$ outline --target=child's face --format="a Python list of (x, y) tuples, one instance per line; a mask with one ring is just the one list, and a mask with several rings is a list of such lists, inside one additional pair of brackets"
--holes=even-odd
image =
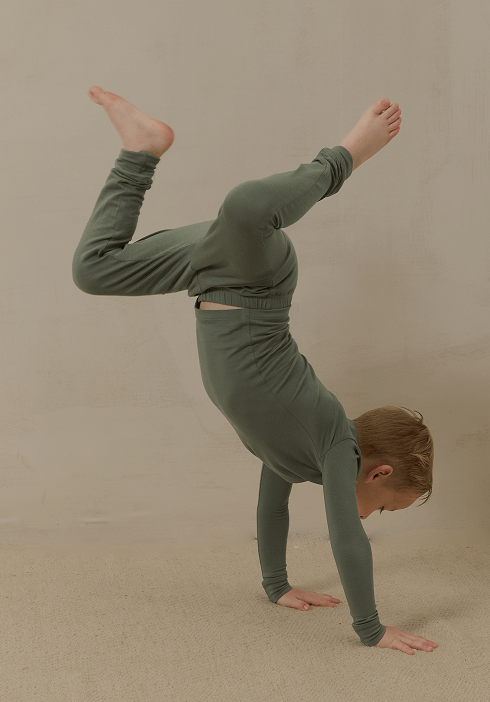
[(359, 512), (361, 519), (365, 519), (373, 512), (377, 510), (393, 511), (408, 508), (419, 498), (408, 495), (398, 493), (386, 487), (387, 481), (393, 470), (391, 466), (387, 465), (374, 465), (374, 467), (367, 465), (360, 474), (356, 484), (356, 490)]

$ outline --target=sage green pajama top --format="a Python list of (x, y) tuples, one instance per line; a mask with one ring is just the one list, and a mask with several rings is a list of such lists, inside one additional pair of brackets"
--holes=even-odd
[[(184, 291), (195, 300), (196, 335), (202, 379), (209, 398), (227, 419), (246, 448), (262, 462), (257, 513), (258, 550), (265, 592), (272, 603), (292, 589), (287, 576), (286, 549), (289, 524), (288, 502), (293, 483), (309, 481), (322, 486), (331, 547), (353, 621), (352, 626), (364, 645), (375, 646), (385, 633), (375, 605), (372, 551), (357, 508), (356, 483), (362, 466), (355, 425), (347, 416), (338, 398), (323, 385), (292, 337), (289, 328), (289, 312), (299, 273), (294, 246), (284, 229), (298, 221), (318, 202), (338, 192), (353, 170), (352, 156), (343, 146), (322, 149), (311, 163), (300, 164), (294, 170), (244, 182), (229, 190), (214, 220), (158, 231), (132, 243), (145, 193), (151, 186), (159, 158), (145, 151), (135, 152), (122, 149), (102, 189), (74, 255), (72, 272), (75, 285), (87, 294), (128, 296), (159, 295)], [(244, 308), (204, 311), (198, 306), (203, 299)]]

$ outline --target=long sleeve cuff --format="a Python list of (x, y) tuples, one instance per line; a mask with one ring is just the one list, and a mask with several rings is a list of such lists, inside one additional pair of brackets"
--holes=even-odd
[(292, 586), (287, 581), (287, 574), (286, 577), (282, 576), (264, 578), (262, 585), (270, 601), (276, 603), (283, 595), (292, 590)]
[(381, 639), (385, 635), (386, 628), (380, 623), (377, 609), (375, 614), (368, 618), (357, 623), (352, 623), (352, 627), (359, 637), (364, 645), (371, 647), (376, 645)]

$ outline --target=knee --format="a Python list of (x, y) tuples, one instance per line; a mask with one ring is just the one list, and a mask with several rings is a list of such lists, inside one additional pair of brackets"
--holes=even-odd
[(79, 289), (88, 294), (97, 295), (102, 294), (100, 291), (100, 287), (97, 283), (97, 281), (94, 277), (88, 265), (81, 262), (78, 257), (74, 257), (72, 264), (72, 277), (75, 284)]
[(256, 228), (269, 216), (270, 209), (264, 196), (264, 192), (260, 185), (260, 181), (254, 180), (244, 182), (235, 187), (229, 192), (225, 198), (222, 206), (222, 210), (226, 217), (233, 221), (249, 227)]

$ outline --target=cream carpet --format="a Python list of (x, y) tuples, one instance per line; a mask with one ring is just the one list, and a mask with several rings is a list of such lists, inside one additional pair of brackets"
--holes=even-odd
[(1, 548), (1, 655), (0, 698), (2, 702), (239, 702), (302, 701), (369, 702), (490, 702), (490, 680), (489, 533), (473, 531), (444, 532), (371, 540), (374, 561), (376, 602), (382, 623), (430, 638), (440, 645), (433, 653), (417, 651), (413, 657), (398, 651), (364, 647), (351, 627), (351, 619), (327, 537), (290, 534), (287, 563), (290, 582), (297, 588), (314, 590), (338, 596), (342, 603), (336, 609), (313, 607), (306, 613), (270, 603), (262, 588), (256, 541), (252, 536), (240, 543), (218, 547), (195, 540), (172, 550), (148, 539), (127, 546), (96, 540), (90, 542), (63, 541), (41, 533), (4, 536)]

